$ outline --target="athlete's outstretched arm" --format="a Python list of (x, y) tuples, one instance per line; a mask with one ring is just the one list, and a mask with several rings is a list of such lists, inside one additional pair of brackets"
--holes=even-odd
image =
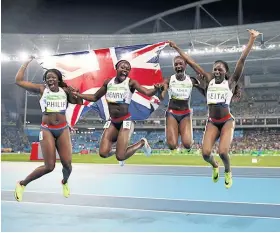
[(107, 84), (108, 84), (110, 80), (106, 80), (101, 88), (94, 94), (81, 94), (77, 92), (73, 92), (73, 95), (76, 97), (80, 97), (80, 98), (91, 102), (95, 102), (97, 101), (106, 94), (107, 90)]
[(34, 58), (35, 57), (30, 57), (28, 61), (24, 62), (21, 66), (16, 75), (15, 80), (16, 85), (17, 85), (27, 90), (30, 90), (36, 92), (42, 92), (44, 86), (41, 84), (37, 84), (27, 81), (24, 80), (24, 77), (25, 71), (29, 64)]
[(252, 30), (248, 30), (250, 34), (250, 37), (248, 43), (246, 47), (242, 53), (240, 58), (239, 59), (237, 63), (233, 74), (231, 77), (231, 81), (235, 81), (237, 82), (241, 76), (244, 68), (245, 61), (251, 50), (254, 44), (254, 42), (257, 37), (260, 33), (258, 31), (251, 29)]
[(161, 89), (161, 94), (160, 92), (159, 98), (160, 100), (164, 100), (164, 98), (168, 90), (169, 86), (170, 78), (166, 78), (163, 83)]
[(193, 68), (196, 72), (204, 77), (206, 77), (209, 81), (212, 78), (210, 74), (208, 73), (199, 65), (188, 55), (177, 46), (173, 41), (169, 41), (169, 43), (170, 47), (174, 48), (187, 63), (188, 64)]
[(163, 84), (155, 84), (153, 89), (148, 89), (142, 86), (135, 80), (130, 80), (130, 88), (132, 91), (136, 90), (141, 93), (147, 96), (152, 96), (154, 95), (161, 89), (162, 85)]

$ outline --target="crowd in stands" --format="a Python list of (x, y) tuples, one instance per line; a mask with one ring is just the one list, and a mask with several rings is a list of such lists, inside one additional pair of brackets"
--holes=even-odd
[[(280, 150), (280, 130), (240, 130), (235, 130), (235, 133), (231, 149), (232, 153), (244, 153), (252, 151), (265, 150)], [(93, 151), (91, 152), (96, 152), (99, 144), (102, 133), (102, 131), (98, 131), (88, 131), (80, 132), (78, 131), (72, 134), (72, 142), (74, 151), (77, 152), (83, 149)], [(162, 129), (162, 131), (137, 131), (132, 135), (131, 143), (135, 143), (143, 137), (147, 138), (153, 149), (166, 149), (168, 148), (165, 142), (165, 133)], [(203, 134), (203, 130), (194, 130), (194, 140), (193, 149), (201, 149), (201, 145)], [(217, 143), (213, 149), (218, 152)], [(179, 143), (180, 145), (180, 138)]]
[[(250, 130), (246, 129), (236, 129), (231, 149), (232, 151), (237, 153), (241, 151), (243, 152), (247, 152), (255, 150), (280, 150), (280, 130), (266, 130), (268, 131), (254, 129)], [(39, 130), (35, 130), (34, 132), (28, 134), (28, 137), (15, 126), (2, 125), (1, 130), (1, 148), (12, 148), (13, 152), (24, 151), (30, 151), (32, 142), (38, 141)], [(71, 133), (72, 138), (73, 152), (78, 153), (82, 150), (87, 150), (91, 152), (97, 152), (102, 134), (102, 130), (84, 130)], [(135, 143), (143, 137), (147, 137), (153, 149), (166, 149), (168, 148), (165, 142), (165, 134), (164, 130), (159, 131), (135, 131), (130, 142)], [(194, 136), (194, 140), (193, 149), (200, 149), (203, 135), (203, 129), (195, 129), (193, 134)], [(218, 149), (215, 145), (214, 151), (218, 151)], [(179, 143), (180, 145), (180, 138)]]
[(20, 151), (21, 152), (26, 151), (30, 151), (30, 144), (28, 138), (24, 133), (22, 133), (24, 132), (14, 125), (2, 125), (1, 128), (1, 148), (11, 148), (12, 150), (12, 152), (16, 152)]
[[(260, 91), (259, 89), (247, 89), (242, 93), (241, 98), (238, 102), (233, 102), (231, 105), (231, 110), (234, 116), (254, 116), (258, 117), (260, 115), (280, 115), (280, 97), (279, 86), (274, 88), (270, 88), (267, 90)], [(193, 109), (193, 115), (195, 116), (202, 117), (207, 116), (207, 112), (206, 99), (195, 90), (194, 91), (191, 101), (191, 106)], [(166, 109), (167, 101), (166, 101), (153, 113), (152, 117), (159, 118), (163, 117)]]

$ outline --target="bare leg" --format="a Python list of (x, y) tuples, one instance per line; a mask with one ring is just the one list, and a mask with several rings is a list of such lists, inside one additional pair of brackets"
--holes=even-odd
[(44, 160), (44, 165), (41, 166), (37, 168), (23, 180), (21, 182), (20, 180), (20, 185), (24, 185), (25, 186), (32, 181), (36, 180), (44, 175), (53, 171), (55, 167), (56, 159), (55, 141), (53, 136), (50, 131), (44, 129), (43, 128), (41, 132), (43, 137), (41, 141), (40, 142), (42, 152)]

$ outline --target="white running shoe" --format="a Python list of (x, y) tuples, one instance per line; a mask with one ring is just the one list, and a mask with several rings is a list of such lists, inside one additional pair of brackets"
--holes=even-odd
[(146, 156), (150, 156), (152, 151), (152, 150), (146, 138), (142, 138), (141, 140), (144, 140), (145, 143), (144, 144), (143, 148), (142, 148), (144, 153), (145, 153)]
[(126, 161), (119, 161), (119, 165), (122, 166), (124, 166), (125, 162)]

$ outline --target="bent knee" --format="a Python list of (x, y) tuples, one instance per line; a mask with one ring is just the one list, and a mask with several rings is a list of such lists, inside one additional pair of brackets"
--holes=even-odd
[(51, 164), (46, 164), (45, 167), (46, 172), (48, 173), (52, 172), (55, 168), (55, 163)]
[(172, 150), (178, 149), (176, 148), (178, 147), (176, 142), (171, 140), (168, 141), (167, 139), (167, 144), (169, 149)]
[(211, 156), (211, 152), (213, 152), (209, 149), (202, 149), (202, 153), (203, 157), (206, 156)]
[(186, 142), (184, 142), (182, 143), (185, 149), (190, 150), (192, 146), (192, 142), (190, 141)]
[(203, 158), (206, 162), (208, 162), (212, 159), (212, 155), (210, 154), (202, 154)]
[(117, 154), (116, 157), (117, 160), (120, 161), (124, 161), (125, 159), (125, 154)]
[(99, 152), (99, 156), (102, 158), (107, 158), (109, 155), (109, 153), (103, 152)]
[(229, 148), (219, 148), (219, 155), (227, 155), (229, 152)]
[(175, 144), (168, 144), (169, 149), (172, 150), (176, 150), (177, 149), (177, 145)]

